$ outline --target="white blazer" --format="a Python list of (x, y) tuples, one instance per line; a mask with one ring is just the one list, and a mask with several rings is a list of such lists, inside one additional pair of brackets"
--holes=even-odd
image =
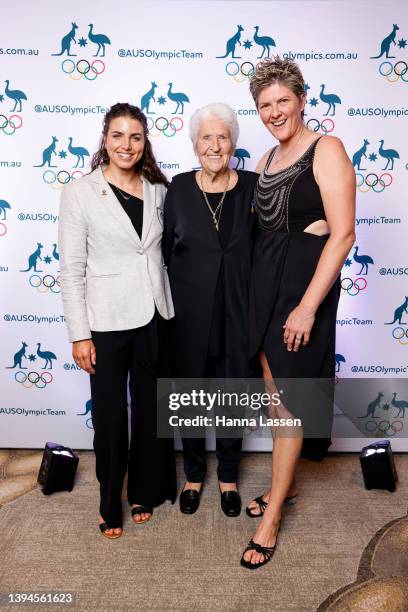
[(70, 342), (91, 338), (91, 331), (113, 331), (131, 329), (146, 325), (152, 319), (156, 307), (162, 318), (169, 319), (174, 316), (174, 312), (167, 271), (162, 258), (161, 243), (163, 224), (163, 204), (166, 190), (163, 185), (149, 183), (146, 179), (142, 178), (144, 203), (142, 235), (140, 239), (129, 218), (104, 177), (101, 167), (94, 172), (66, 185), (62, 191), (59, 216), (59, 243), (62, 298)]

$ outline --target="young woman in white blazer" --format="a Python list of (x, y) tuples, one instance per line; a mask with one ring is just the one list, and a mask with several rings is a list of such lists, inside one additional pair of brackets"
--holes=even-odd
[[(172, 318), (174, 314), (169, 284), (161, 253), (163, 203), (168, 182), (156, 163), (149, 140), (146, 116), (136, 107), (123, 102), (111, 107), (104, 119), (102, 136), (99, 149), (92, 159), (92, 172), (79, 180), (71, 182), (63, 189), (60, 210), (59, 233), (63, 306), (75, 362), (90, 375), (97, 477), (100, 484), (100, 531), (108, 538), (121, 537), (123, 524), (121, 499), (124, 476), (128, 472), (127, 496), (134, 522), (140, 524), (150, 519), (154, 508), (168, 499), (174, 502), (176, 493), (173, 440), (157, 438), (156, 380), (159, 373), (165, 320)], [(131, 401), (131, 431), (128, 437), (127, 391), (128, 379)]]

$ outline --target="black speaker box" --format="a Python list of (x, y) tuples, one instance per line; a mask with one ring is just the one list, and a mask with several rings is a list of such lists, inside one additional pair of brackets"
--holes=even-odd
[(59, 444), (51, 442), (47, 442), (45, 448), (37, 480), (42, 488), (42, 492), (47, 495), (60, 491), (72, 491), (79, 459), (71, 449)]
[(396, 487), (396, 483), (398, 480), (390, 443), (390, 440), (383, 440), (363, 448), (360, 454), (360, 460), (366, 489), (386, 489), (394, 493)]

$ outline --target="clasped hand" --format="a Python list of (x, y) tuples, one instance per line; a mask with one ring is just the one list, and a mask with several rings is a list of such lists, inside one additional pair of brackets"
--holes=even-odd
[(77, 341), (73, 343), (72, 353), (75, 363), (82, 369), (90, 374), (95, 374), (95, 371), (93, 367), (96, 363), (96, 350), (93, 342), (90, 338), (86, 340)]
[(292, 351), (297, 352), (302, 344), (305, 346), (309, 343), (310, 335), (315, 319), (315, 315), (303, 307), (298, 305), (289, 315), (284, 326), (283, 340), (286, 345), (288, 351)]

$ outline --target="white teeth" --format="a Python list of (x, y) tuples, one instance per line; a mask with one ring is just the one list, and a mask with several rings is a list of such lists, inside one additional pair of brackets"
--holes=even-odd
[(278, 127), (282, 125), (286, 122), (286, 119), (283, 120), (275, 122), (272, 122), (274, 126)]

